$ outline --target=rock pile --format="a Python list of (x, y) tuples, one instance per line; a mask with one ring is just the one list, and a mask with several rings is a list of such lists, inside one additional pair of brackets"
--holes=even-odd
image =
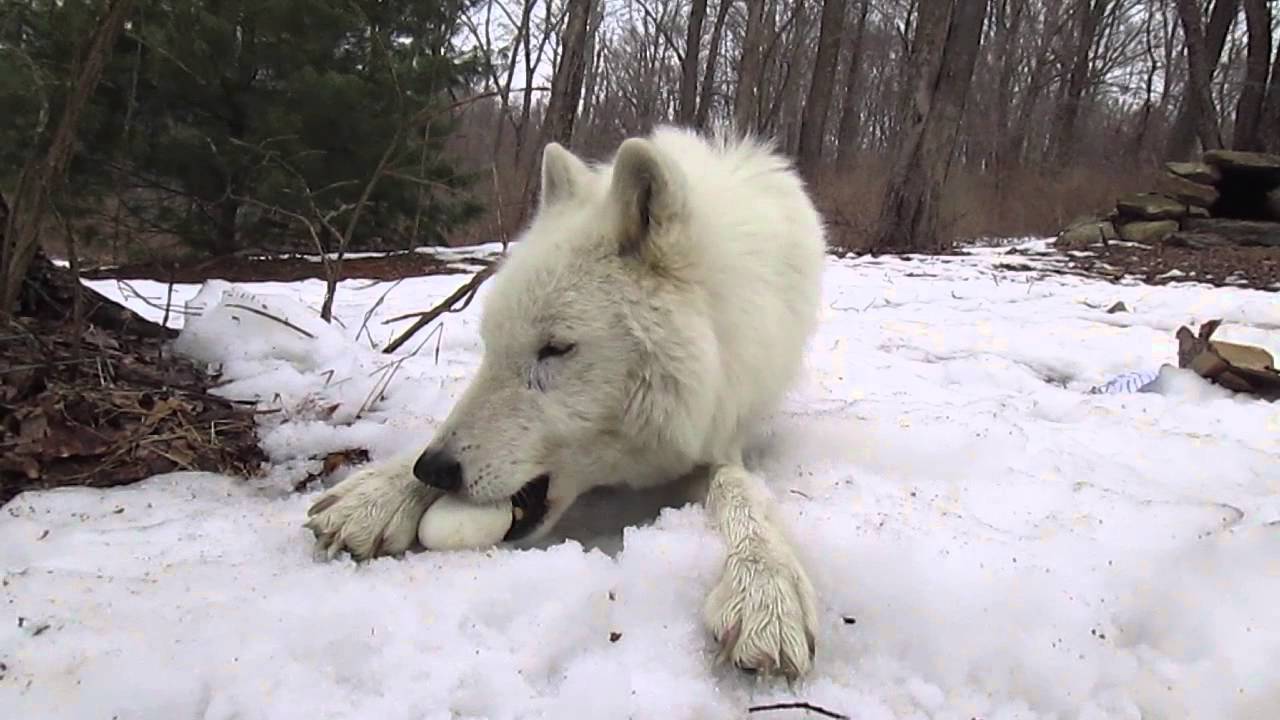
[(1168, 245), (1202, 249), (1230, 246), (1256, 246), (1280, 248), (1280, 155), (1237, 151), (1215, 150), (1204, 153), (1200, 162), (1169, 162), (1155, 192), (1133, 194), (1119, 198), (1113, 211), (1103, 217), (1086, 218), (1074, 222), (1059, 234), (1056, 245), (1066, 249), (1080, 249), (1092, 245), (1120, 241), (1152, 245)]

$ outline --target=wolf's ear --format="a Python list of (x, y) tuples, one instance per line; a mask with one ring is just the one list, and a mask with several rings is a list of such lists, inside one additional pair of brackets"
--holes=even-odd
[(648, 247), (655, 236), (671, 226), (684, 213), (686, 201), (686, 182), (682, 171), (667, 159), (660, 150), (647, 140), (635, 138), (623, 141), (615, 158), (610, 191), (611, 201), (617, 212), (620, 223), (620, 251), (624, 254), (637, 253), (653, 249)]
[(552, 142), (545, 146), (542, 159), (540, 207), (545, 208), (571, 199), (581, 192), (587, 182), (590, 171), (581, 160), (560, 144)]

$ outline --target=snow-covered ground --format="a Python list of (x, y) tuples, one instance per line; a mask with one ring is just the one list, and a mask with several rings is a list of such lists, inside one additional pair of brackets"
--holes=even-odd
[[(378, 459), (426, 441), (478, 362), (477, 317), (486, 295), (392, 357), (373, 351), (412, 320), (383, 320), (434, 305), (468, 278), (464, 275), (342, 284), (332, 328), (308, 315), (321, 298), (323, 283), (176, 286), (171, 301), (171, 324), (188, 323), (183, 348), (223, 367), (226, 395), (260, 398), (270, 474), (253, 481), (178, 473), (110, 491), (74, 489), (20, 495), (0, 512), (0, 717), (17, 719), (552, 718), (744, 718), (752, 705), (803, 700), (853, 718), (1153, 718), (1244, 719), (1277, 717), (1280, 688), (1280, 409), (1167, 371), (1159, 393), (1089, 394), (1088, 389), (1124, 372), (1176, 363), (1175, 329), (1223, 317), (1219, 338), (1259, 344), (1280, 356), (1280, 303), (1275, 294), (1189, 285), (1112, 285), (1073, 276), (1001, 270), (1000, 263), (1045, 264), (988, 246), (964, 257), (830, 260), (823, 323), (809, 354), (809, 374), (756, 452), (756, 468), (769, 477), (820, 595), (821, 627), (815, 673), (799, 686), (753, 680), (713, 664), (713, 645), (699, 622), (702, 600), (716, 579), (724, 549), (697, 506), (667, 508), (653, 521), (620, 529), (608, 525), (536, 550), (422, 554), (361, 564), (318, 561), (302, 522), (316, 491), (287, 492), (326, 452), (364, 446)], [(158, 319), (169, 291), (161, 284), (100, 281), (93, 286)], [(243, 308), (212, 305), (225, 290), (225, 301), (287, 317), (297, 330)], [(615, 496), (590, 501), (604, 519), (624, 500)], [(752, 718), (818, 717), (779, 709)], [(204, 306), (199, 321), (172, 309)], [(1121, 300), (1131, 312), (1104, 312)]]

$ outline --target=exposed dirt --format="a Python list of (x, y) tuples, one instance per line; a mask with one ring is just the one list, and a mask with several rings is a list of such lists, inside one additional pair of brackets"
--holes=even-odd
[(216, 379), (166, 350), (170, 333), (87, 289), (83, 298), (82, 324), (76, 322), (67, 300), (69, 274), (43, 262), (31, 276), (20, 315), (0, 321), (0, 505), (24, 490), (73, 485), (104, 487), (126, 484), (172, 470), (202, 470), (242, 476), (255, 475), (265, 457), (258, 446), (253, 411), (207, 392)]
[(1088, 274), (1116, 280), (1125, 276), (1138, 278), (1150, 284), (1196, 281), (1217, 286), (1245, 287), (1272, 291), (1280, 289), (1280, 248), (1228, 246), (1208, 249), (1201, 249), (1162, 245), (1150, 247), (1114, 244), (1090, 246), (1088, 256), (1070, 256), (1069, 265)]
[[(196, 262), (164, 262), (131, 264), (84, 271), (83, 276), (89, 279), (146, 279), (164, 282), (199, 283), (209, 279), (220, 279), (232, 282), (253, 282), (266, 281), (289, 282), (307, 279), (326, 279), (326, 271), (322, 261), (296, 256), (266, 258), (224, 256)], [(403, 252), (376, 257), (345, 258), (342, 263), (341, 279), (365, 279), (390, 280), (434, 274), (461, 274), (475, 271), (425, 253)], [(485, 260), (467, 259), (467, 265), (485, 264)]]

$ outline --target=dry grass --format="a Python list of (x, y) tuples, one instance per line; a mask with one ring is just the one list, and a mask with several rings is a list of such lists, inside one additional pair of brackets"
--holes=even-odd
[[(956, 167), (942, 197), (943, 233), (957, 239), (1054, 235), (1078, 215), (1108, 212), (1119, 195), (1148, 190), (1154, 186), (1158, 167), (1154, 164), (1143, 173), (1116, 167), (1077, 167), (1057, 174), (1035, 169), (1019, 169), (1002, 178), (967, 168)], [(878, 215), (888, 164), (883, 156), (869, 155), (859, 158), (853, 170), (827, 170), (808, 184), (828, 225), (833, 246), (857, 252), (864, 249)], [(491, 181), (476, 184), (475, 191), (488, 209), (476, 221), (452, 234), (448, 242), (454, 246), (514, 239), (519, 230), (524, 185), (513, 163), (505, 159), (487, 170)]]
[[(942, 234), (957, 239), (1053, 235), (1078, 215), (1109, 211), (1118, 195), (1154, 188), (1159, 168), (1158, 162), (1142, 163), (1140, 170), (1095, 162), (1055, 173), (1039, 168), (1021, 168), (1000, 176), (963, 166), (955, 167), (942, 199)], [(446, 150), (475, 179), (469, 190), (486, 209), (473, 221), (455, 229), (446, 239), (447, 246), (462, 246), (515, 240), (526, 216), (524, 179), (510, 132), (502, 133), (493, 148), (495, 137), (487, 123), (479, 123), (449, 139)], [(864, 251), (877, 217), (888, 169), (887, 157), (866, 153), (850, 169), (827, 169), (808, 184), (830, 229), (832, 246), (856, 252)], [(109, 206), (85, 228), (79, 229), (81, 263), (86, 267), (125, 263), (141, 259), (198, 260), (201, 253), (186, 247), (175, 238), (159, 232), (140, 233), (130, 227), (122, 236), (115, 234)], [(66, 257), (65, 233), (53, 226), (44, 234), (46, 250), (56, 257)]]
[[(956, 239), (1054, 235), (1073, 218), (1090, 213), (1105, 213), (1113, 206), (1117, 195), (1150, 189), (1155, 184), (1156, 170), (1143, 173), (1123, 172), (1115, 168), (1078, 167), (1064, 173), (1052, 174), (1032, 169), (1017, 170), (1002, 178), (965, 168), (955, 168), (942, 197), (942, 232)], [(881, 157), (861, 157), (855, 170), (826, 172), (810, 184), (815, 200), (828, 223), (832, 245), (857, 252), (864, 249), (878, 216), (888, 163)]]

